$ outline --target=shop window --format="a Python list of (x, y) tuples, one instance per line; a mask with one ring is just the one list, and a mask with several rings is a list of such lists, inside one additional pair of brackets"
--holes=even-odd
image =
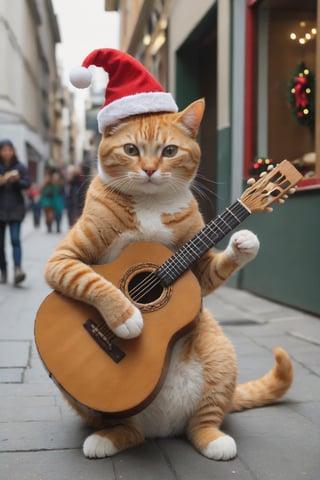
[(255, 47), (253, 55), (254, 97), (252, 116), (253, 131), (252, 136), (252, 148), (246, 151), (252, 158), (246, 158), (247, 174), (261, 171), (270, 163), (277, 163), (284, 159), (290, 160), (303, 174), (305, 185), (319, 184), (320, 172), (320, 146), (317, 141), (317, 124), (320, 120), (317, 116), (316, 97), (317, 83), (316, 71), (320, 71), (317, 58), (316, 47), (320, 32), (317, 33), (317, 0), (311, 0), (304, 2), (293, 0), (266, 0), (258, 2), (251, 2), (251, 15), (254, 8), (254, 31)]

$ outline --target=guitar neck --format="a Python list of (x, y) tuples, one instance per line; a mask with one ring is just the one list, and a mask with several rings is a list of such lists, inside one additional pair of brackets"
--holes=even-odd
[(168, 286), (173, 283), (200, 258), (206, 252), (220, 241), (230, 232), (246, 219), (252, 213), (238, 200), (229, 207), (220, 215), (219, 215), (212, 220), (192, 238), (179, 249), (156, 270), (155, 274), (161, 281), (164, 286)]

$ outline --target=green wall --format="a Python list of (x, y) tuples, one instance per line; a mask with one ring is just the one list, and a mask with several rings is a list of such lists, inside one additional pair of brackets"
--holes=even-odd
[(256, 259), (244, 269), (240, 273), (238, 277), (238, 286), (263, 296), (320, 315), (320, 190), (298, 192), (287, 200), (283, 206), (275, 205), (273, 213), (254, 213), (244, 222), (243, 227), (251, 229), (258, 235), (261, 244), (260, 251)]
[(216, 155), (217, 161), (217, 182), (216, 186), (217, 206), (217, 213), (221, 213), (225, 208), (229, 206), (232, 201), (237, 199), (230, 199), (231, 192), (230, 189), (231, 167), (231, 127), (227, 127), (222, 129), (218, 130), (217, 135), (217, 151)]

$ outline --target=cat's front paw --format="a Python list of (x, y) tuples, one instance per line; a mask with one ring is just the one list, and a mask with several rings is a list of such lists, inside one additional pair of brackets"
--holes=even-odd
[(98, 433), (94, 433), (86, 438), (83, 445), (83, 451), (84, 455), (88, 458), (104, 458), (114, 455), (119, 452), (115, 447), (110, 439), (105, 436), (103, 436)]
[(236, 444), (234, 440), (230, 435), (224, 435), (215, 440), (210, 442), (207, 446), (201, 453), (208, 458), (215, 460), (229, 460), (233, 458), (237, 455), (237, 449)]
[(234, 233), (231, 237), (227, 248), (227, 252), (239, 266), (242, 266), (253, 259), (257, 254), (259, 250), (260, 244), (257, 236), (252, 232), (248, 230), (241, 230)]
[(119, 325), (113, 328), (113, 330), (116, 336), (127, 339), (134, 338), (140, 335), (142, 331), (143, 327), (143, 319), (141, 313), (137, 307), (133, 306), (133, 314), (129, 318)]

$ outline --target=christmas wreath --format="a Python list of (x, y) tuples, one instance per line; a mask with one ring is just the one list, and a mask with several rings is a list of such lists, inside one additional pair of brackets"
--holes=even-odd
[(295, 117), (299, 124), (306, 126), (313, 127), (315, 118), (315, 82), (314, 75), (304, 62), (300, 62), (291, 76), (288, 89), (289, 97), (289, 102)]

